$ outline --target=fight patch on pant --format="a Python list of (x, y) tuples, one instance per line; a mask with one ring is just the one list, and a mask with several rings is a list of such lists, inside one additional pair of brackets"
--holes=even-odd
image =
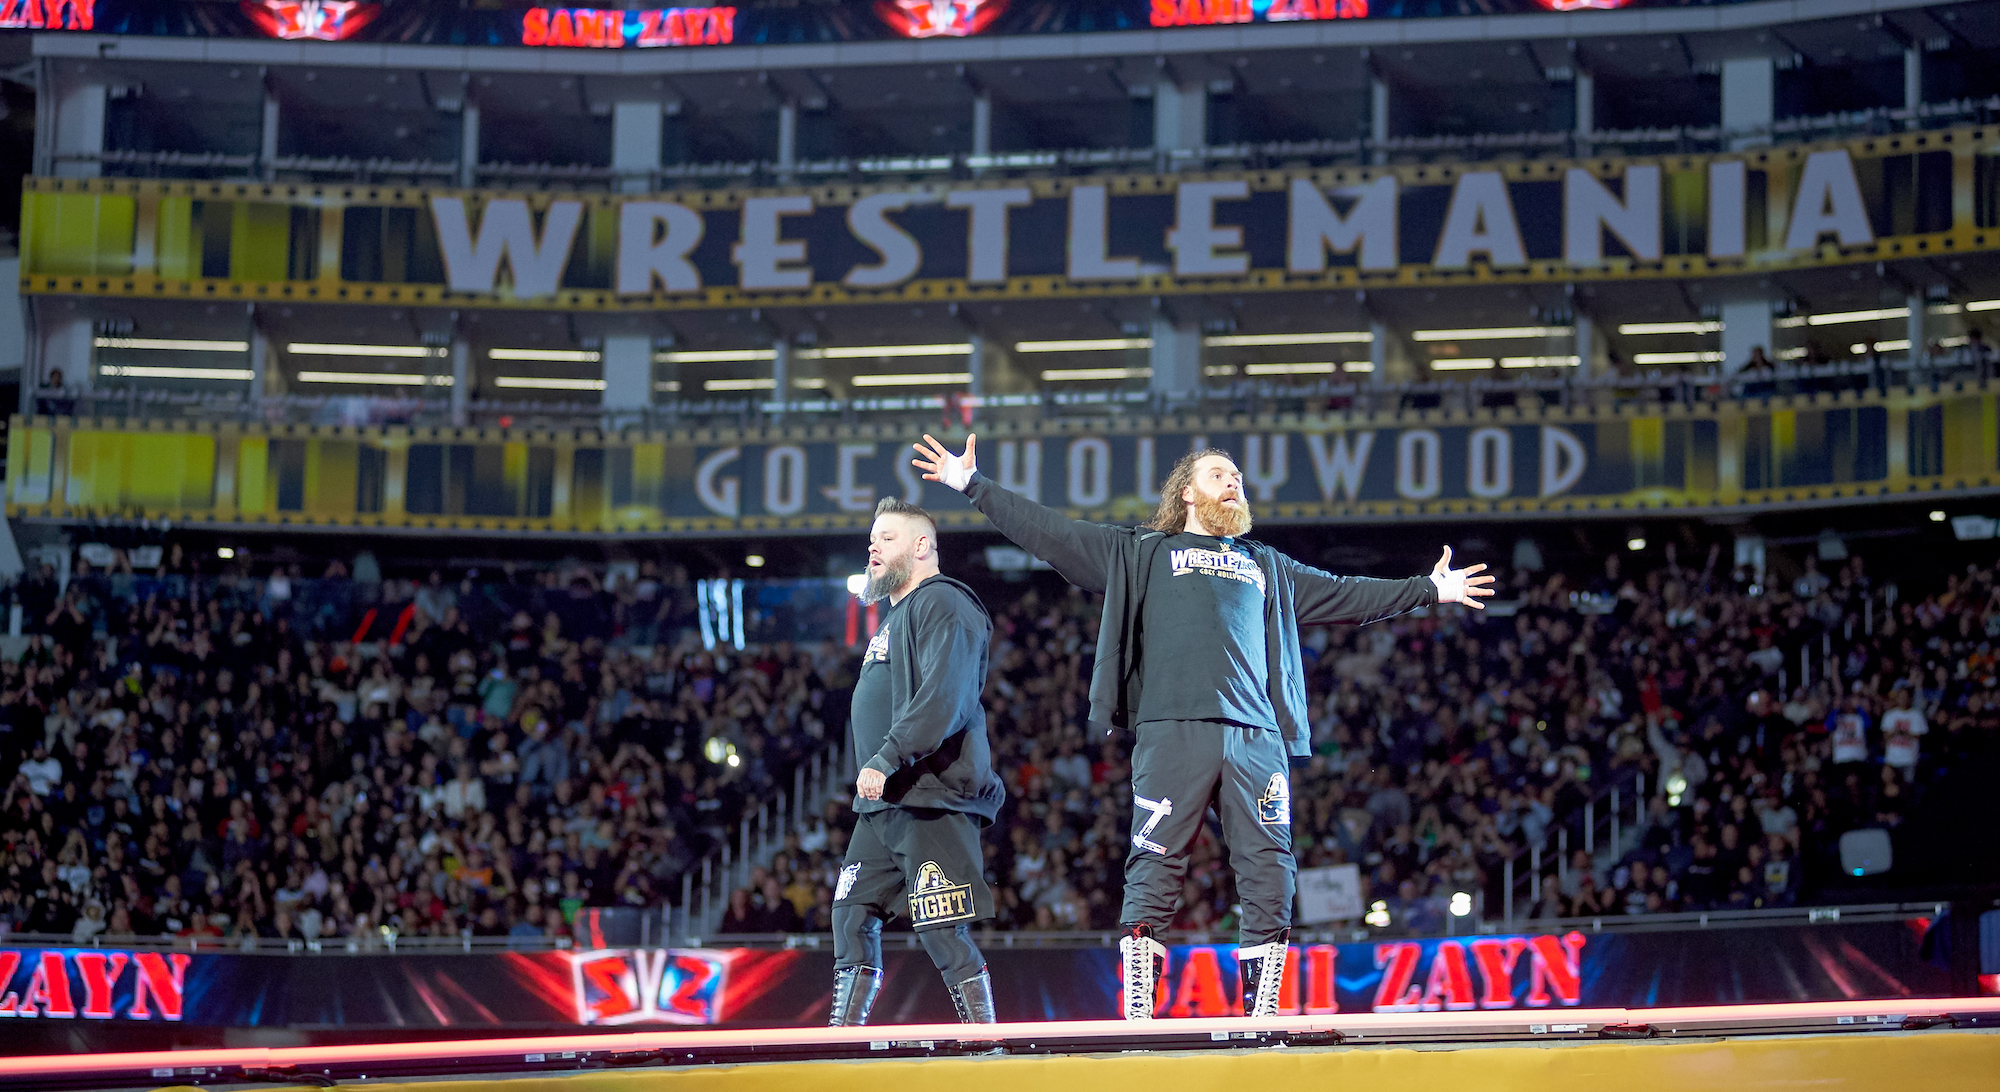
[(1290, 825), (1290, 800), (1288, 778), (1283, 772), (1272, 774), (1263, 795), (1258, 798), (1258, 818), (1262, 825)]
[(862, 866), (861, 862), (854, 862), (844, 866), (839, 874), (834, 897), (836, 901), (842, 900), (848, 897), (856, 882)]
[(953, 884), (936, 862), (925, 862), (921, 867), (909, 897), (910, 914), (913, 927), (917, 927), (973, 918), (975, 913), (969, 884)]

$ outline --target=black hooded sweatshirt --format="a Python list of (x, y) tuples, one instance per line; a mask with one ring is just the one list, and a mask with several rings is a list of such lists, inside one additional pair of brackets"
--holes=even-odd
[(924, 807), (966, 812), (990, 824), (1004, 798), (1004, 788), (993, 770), (981, 696), (986, 678), (992, 627), (990, 615), (969, 586), (937, 574), (927, 578), (886, 612), (867, 648), (854, 693), (850, 722), (855, 756), (865, 756), (860, 765), (886, 774), (887, 782), (880, 800), (853, 799), (856, 812), (867, 813), (894, 807)]
[[(1083, 589), (1105, 593), (1090, 690), (1090, 720), (1107, 731), (1133, 727), (1140, 706), (1143, 654), (1170, 654), (1169, 645), (1149, 649), (1141, 631), (1146, 590), (1160, 550), (1171, 537), (1160, 531), (1082, 522), (1014, 493), (975, 472), (964, 493), (997, 531)], [(1309, 758), (1311, 745), (1299, 627), (1306, 624), (1368, 623), (1437, 603), (1436, 585), (1428, 576), (1391, 580), (1334, 575), (1298, 562), (1264, 544), (1237, 539), (1255, 558), (1266, 578), (1265, 631), (1270, 701), (1289, 754), (1294, 760)]]

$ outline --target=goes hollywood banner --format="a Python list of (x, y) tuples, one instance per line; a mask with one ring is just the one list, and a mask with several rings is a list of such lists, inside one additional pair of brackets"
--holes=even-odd
[[(1148, 518), (1158, 501), (1157, 484), (1182, 453), (1217, 446), (1236, 457), (1259, 519), (1268, 523), (1531, 514), (1578, 515), (1803, 505), (1866, 497), (1979, 493), (2000, 487), (2000, 394), (1975, 390), (1824, 396), (1630, 413), (1576, 410), (1331, 417), (1307, 424), (1275, 417), (1246, 430), (1240, 420), (1147, 429), (1100, 422), (986, 433), (978, 445), (979, 469), (1001, 485), (1082, 519), (1132, 523)], [(242, 425), (135, 427), (89, 419), (16, 418), (8, 437), (7, 517), (52, 521), (166, 519), (249, 526), (409, 528), (616, 534), (861, 531), (885, 495), (922, 503), (949, 528), (976, 527), (983, 518), (943, 486), (921, 481), (908, 459), (922, 426), (795, 434), (764, 430), (640, 434)]]

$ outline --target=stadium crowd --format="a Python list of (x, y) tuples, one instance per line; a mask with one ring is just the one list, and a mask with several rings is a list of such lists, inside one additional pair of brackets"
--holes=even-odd
[(103, 574), (82, 563), (61, 587), (48, 567), (15, 588), (29, 637), (24, 652), (0, 665), (0, 766), (11, 774), (0, 800), (0, 927), (30, 933), (376, 939), (383, 935), (528, 936), (566, 933), (578, 907), (678, 902), (681, 877), (747, 806), (791, 784), (791, 770), (844, 730), (845, 656), (784, 646), (720, 655), (682, 637), (692, 605), (684, 575), (649, 565), (606, 582), (589, 568), (398, 582), (336, 563), (316, 581), (285, 565), (255, 580), (241, 563), (207, 574), (176, 548), (152, 572), (136, 573), (122, 552)]
[[(682, 877), (742, 814), (791, 784), (792, 769), (842, 736), (854, 657), (833, 643), (704, 650), (685, 575), (649, 566), (608, 575), (587, 567), (400, 581), (336, 564), (315, 581), (286, 566), (254, 578), (242, 562), (211, 573), (172, 550), (153, 571), (79, 566), (62, 586), (47, 569), (15, 587), (29, 641), (0, 667), (0, 771), (13, 771), (0, 802), (0, 925), (20, 932), (296, 938), (563, 934), (580, 907), (678, 902)], [(1901, 823), (1941, 767), (2000, 740), (2000, 603), (1991, 569), (1972, 569), (1908, 593), (1875, 584), (1860, 557), (1761, 588), (1750, 568), (1681, 561), (1673, 551), (1642, 573), (1614, 555), (1591, 577), (1515, 569), (1490, 612), (1447, 608), (1368, 627), (1309, 630), (1306, 654), (1315, 754), (1294, 776), (1294, 836), (1302, 868), (1351, 862), (1398, 927), (1434, 928), (1450, 893), (1478, 893), (1498, 916), (1505, 860), (1542, 845), (1543, 877), (1518, 856), (1516, 914), (1536, 918), (1788, 905), (1826, 868), (1842, 831)], [(1048, 583), (991, 595), (997, 627), (985, 700), (1008, 803), (985, 843), (1003, 929), (1106, 929), (1116, 924), (1131, 809), (1125, 741), (1094, 735), (1083, 719), (1096, 612), (1092, 598)], [(823, 931), (852, 816), (844, 798), (797, 831), (727, 904), (722, 932)], [(1232, 929), (1236, 901), (1222, 848), (1204, 833), (1176, 927), (1217, 932)], [(1584, 806), (1620, 789), (1625, 838), (1583, 851)]]

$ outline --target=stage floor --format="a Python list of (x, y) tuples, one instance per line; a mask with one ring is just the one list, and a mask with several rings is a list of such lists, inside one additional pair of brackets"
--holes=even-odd
[(1949, 998), (1665, 1009), (1342, 1014), (1264, 1019), (1109, 1021), (991, 1025), (976, 1029), (957, 1024), (831, 1028), (667, 1031), (258, 1049), (214, 1049), (0, 1057), (0, 1087), (45, 1090), (290, 1084), (458, 1092), (503, 1085), (508, 1092), (636, 1092), (667, 1079), (694, 1092), (902, 1092), (1106, 1092), (1113, 1088), (1171, 1089), (1175, 1092), (1268, 1092), (1275, 1089), (1475, 1089), (1499, 1092), (1660, 1092), (1857, 1089), (2000, 1090), (2000, 998)]

